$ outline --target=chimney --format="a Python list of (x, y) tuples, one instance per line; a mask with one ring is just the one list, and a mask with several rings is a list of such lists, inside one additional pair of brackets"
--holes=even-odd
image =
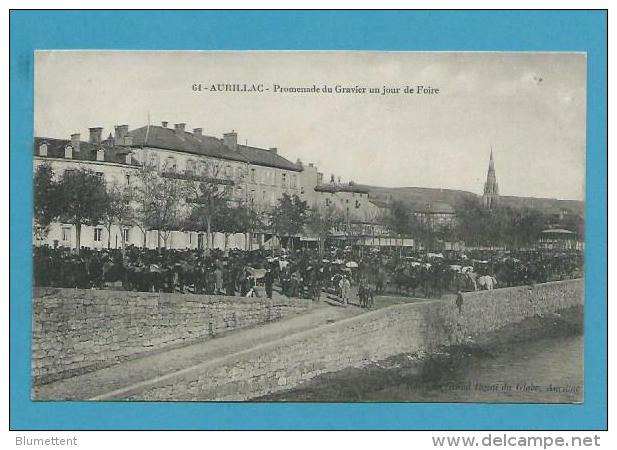
[(202, 136), (202, 128), (194, 128), (193, 131), (194, 136), (198, 136), (198, 137)]
[(105, 151), (103, 148), (99, 148), (97, 151), (96, 156), (96, 160), (99, 161), (104, 161), (105, 159)]
[(236, 132), (232, 130), (232, 132), (224, 133), (223, 138), (224, 145), (233, 150), (237, 150), (237, 134)]
[(276, 147), (272, 147), (268, 150), (271, 150), (269, 151), (275, 154), (277, 154), (278, 150)]
[(121, 146), (124, 141), (124, 137), (128, 134), (128, 125), (117, 125), (114, 127), (115, 131), (115, 142), (120, 144)]
[(178, 123), (174, 125), (174, 130), (176, 135), (181, 136), (183, 136), (184, 135), (186, 123)]
[(161, 124), (163, 128), (167, 128), (168, 124), (168, 121), (162, 121)]
[(72, 145), (74, 151), (79, 152), (80, 150), (80, 134), (78, 133), (73, 133), (75, 134), (71, 134), (71, 147)]
[(97, 144), (97, 145), (101, 143), (101, 139), (103, 128), (101, 127), (92, 127), (94, 128), (89, 128), (89, 143), (93, 144)]

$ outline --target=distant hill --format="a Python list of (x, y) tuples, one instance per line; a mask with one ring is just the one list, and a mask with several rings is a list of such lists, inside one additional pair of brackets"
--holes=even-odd
[(446, 203), (455, 208), (466, 200), (477, 198), (477, 195), (470, 192), (458, 190), (415, 187), (408, 187), (392, 188), (366, 185), (365, 187), (369, 190), (369, 197), (380, 202), (384, 202), (390, 200), (396, 200), (415, 205), (423, 205), (437, 203)]
[[(450, 205), (455, 209), (461, 205), (467, 200), (480, 199), (478, 195), (471, 192), (459, 190), (415, 187), (401, 187), (395, 188), (361, 185), (369, 190), (369, 198), (376, 200), (376, 204), (383, 204), (389, 200), (399, 200), (409, 204), (419, 206), (432, 205), (438, 203), (445, 203)], [(512, 196), (499, 196), (500, 204), (516, 208), (529, 208), (542, 210), (543, 212), (556, 214), (564, 210), (580, 215), (584, 214), (585, 205), (584, 201)]]

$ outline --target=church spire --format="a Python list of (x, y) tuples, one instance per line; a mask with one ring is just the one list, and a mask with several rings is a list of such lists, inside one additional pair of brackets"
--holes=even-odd
[(483, 202), (484, 206), (489, 209), (493, 208), (496, 204), (499, 194), (498, 183), (497, 183), (494, 165), (493, 152), (492, 145), (491, 150), (488, 171), (487, 175), (487, 179), (484, 185), (484, 189)]

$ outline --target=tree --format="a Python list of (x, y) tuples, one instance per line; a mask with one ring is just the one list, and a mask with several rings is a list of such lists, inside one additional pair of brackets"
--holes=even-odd
[(49, 226), (58, 216), (60, 212), (58, 208), (58, 183), (54, 180), (52, 168), (49, 164), (43, 164), (37, 167), (34, 176), (33, 189), (34, 197), (33, 201), (34, 205), (34, 218), (37, 225), (43, 229), (46, 235)]
[(64, 222), (74, 224), (76, 231), (76, 252), (79, 253), (81, 245), (81, 225), (95, 225), (101, 223), (108, 204), (108, 195), (103, 179), (89, 169), (82, 168), (77, 170), (66, 171), (57, 186), (56, 194), (56, 200), (59, 212), (58, 217)]
[(113, 184), (108, 186), (107, 192), (108, 198), (107, 207), (103, 219), (103, 223), (108, 232), (108, 248), (111, 248), (111, 229), (114, 224), (119, 225), (121, 232), (122, 251), (124, 252), (126, 246), (124, 228), (132, 226), (135, 222), (135, 211), (132, 204), (134, 197), (133, 187), (129, 186), (121, 186)]
[(309, 208), (306, 201), (301, 200), (295, 193), (292, 197), (288, 193), (284, 193), (271, 213), (270, 221), (270, 225), (275, 234), (279, 237), (288, 237), (293, 250), (293, 237), (298, 235), (303, 229), (306, 222)]
[(135, 194), (138, 222), (142, 230), (157, 230), (157, 249), (161, 249), (161, 240), (162, 238), (165, 248), (172, 231), (182, 228), (189, 211), (187, 200), (191, 193), (187, 182), (173, 177), (158, 173), (150, 167), (144, 166), (139, 173), (139, 186), (136, 190)]
[(251, 228), (251, 210), (244, 205), (237, 205), (233, 207), (229, 206), (220, 210), (216, 217), (215, 224), (218, 231), (222, 232), (224, 235), (224, 248), (227, 249), (229, 236), (230, 234), (239, 233), (245, 233)]
[(391, 204), (388, 215), (386, 216), (385, 220), (387, 228), (396, 236), (400, 238), (404, 237), (405, 235), (409, 235), (411, 226), (412, 215), (408, 206), (402, 201), (398, 200), (394, 200)]
[(549, 217), (540, 211), (528, 208), (517, 209), (506, 206), (497, 205), (496, 207), (489, 209), (484, 208), (477, 200), (469, 199), (461, 204), (457, 210), (456, 232), (468, 245), (481, 246), (501, 246), (515, 249), (534, 244), (539, 234), (549, 223)]
[(222, 231), (221, 226), (215, 226), (215, 220), (217, 216), (226, 215), (226, 211), (229, 207), (228, 203), (229, 197), (224, 184), (221, 184), (221, 180), (211, 180), (203, 181), (198, 184), (191, 197), (192, 208), (188, 220), (188, 224), (191, 229), (205, 231), (206, 233), (206, 248), (210, 248), (212, 244), (212, 233), (215, 231)]

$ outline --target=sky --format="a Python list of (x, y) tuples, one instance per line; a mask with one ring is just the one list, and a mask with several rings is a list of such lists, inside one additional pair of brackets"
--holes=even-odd
[[(128, 124), (131, 129), (148, 124), (186, 123), (187, 129), (202, 127), (204, 134), (220, 137), (226, 132), (236, 130), (240, 143), (266, 148), (273, 147), (290, 160), (315, 163), (328, 181), (330, 174), (359, 183), (391, 187), (411, 186), (456, 189), (481, 193), (492, 148), (500, 194), (584, 200), (585, 167), (586, 59), (583, 53), (365, 52), (177, 52), (43, 51), (35, 55), (35, 136), (65, 138), (79, 132), (86, 141), (89, 127), (102, 126), (106, 136), (117, 124)], [(368, 89), (365, 93), (309, 93), (275, 92), (274, 87), (359, 87)], [(263, 86), (264, 92), (209, 91), (211, 84), (242, 84)], [(439, 89), (439, 93), (417, 94), (417, 85)], [(383, 87), (400, 89), (397, 93), (382, 95)], [(202, 91), (193, 91), (193, 85), (201, 83)], [(372, 86), (380, 93), (367, 93)], [(403, 92), (408, 85), (414, 93)]]

